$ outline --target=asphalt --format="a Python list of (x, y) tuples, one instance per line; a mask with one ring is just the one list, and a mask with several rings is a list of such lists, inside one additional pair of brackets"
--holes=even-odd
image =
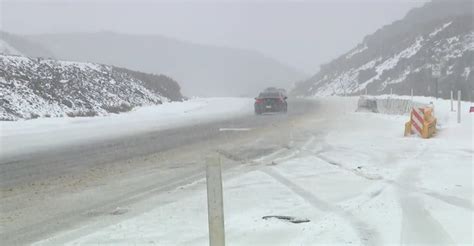
[(109, 163), (130, 159), (137, 156), (144, 156), (209, 140), (224, 134), (232, 134), (234, 138), (243, 133), (238, 131), (225, 133), (219, 130), (223, 128), (262, 128), (271, 126), (276, 123), (287, 121), (315, 110), (317, 106), (314, 101), (304, 100), (291, 100), (289, 104), (289, 110), (287, 114), (277, 113), (270, 113), (258, 116), (254, 115), (202, 124), (197, 124), (189, 126), (159, 131), (147, 132), (136, 135), (117, 138), (104, 141), (90, 142), (86, 144), (65, 146), (44, 151), (31, 153), (25, 153), (5, 159), (0, 158), (0, 187), (6, 189), (30, 182), (34, 182), (54, 176), (64, 175), (75, 172), (80, 172)]

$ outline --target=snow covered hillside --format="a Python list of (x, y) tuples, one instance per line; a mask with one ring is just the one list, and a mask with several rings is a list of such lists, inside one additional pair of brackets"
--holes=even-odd
[(165, 76), (145, 74), (110, 66), (90, 63), (62, 61), (0, 54), (0, 120), (9, 120), (28, 119), (40, 117), (87, 116), (105, 115), (109, 113), (115, 113), (127, 111), (137, 106), (157, 104), (173, 100), (182, 100), (179, 84)]
[[(388, 93), (391, 89), (398, 94), (410, 94), (413, 87), (415, 95), (433, 96), (438, 86), (439, 95), (445, 98), (449, 98), (451, 90), (463, 90), (464, 99), (468, 99), (474, 84), (474, 74), (470, 71), (474, 70), (474, 44), (473, 1), (433, 1), (420, 8), (410, 11), (405, 18), (390, 25), (384, 27), (373, 34), (368, 36), (355, 48), (331, 62), (322, 66), (320, 72), (309, 79), (297, 85), (293, 93), (299, 95), (328, 95), (359, 94), (367, 89), (369, 94), (379, 94)], [(437, 86), (431, 70), (438, 66), (442, 72)]]

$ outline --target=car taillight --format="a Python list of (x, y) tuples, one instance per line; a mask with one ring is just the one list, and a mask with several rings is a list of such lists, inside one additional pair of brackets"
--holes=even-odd
[(255, 103), (261, 103), (264, 101), (261, 99), (255, 99)]

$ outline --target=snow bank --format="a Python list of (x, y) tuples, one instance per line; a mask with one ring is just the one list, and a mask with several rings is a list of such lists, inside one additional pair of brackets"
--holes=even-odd
[(158, 105), (135, 108), (130, 112), (100, 117), (62, 118), (45, 118), (12, 122), (0, 121), (0, 155), (4, 157), (10, 154), (16, 154), (33, 150), (53, 148), (57, 146), (68, 144), (78, 144), (141, 132), (165, 129), (215, 120), (229, 118), (253, 113), (252, 99), (244, 98), (197, 98), (182, 102), (174, 102)]

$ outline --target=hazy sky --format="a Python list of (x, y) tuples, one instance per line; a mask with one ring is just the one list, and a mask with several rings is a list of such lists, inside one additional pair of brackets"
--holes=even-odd
[(360, 42), (364, 36), (373, 32), (385, 25), (402, 18), (412, 8), (421, 6), (425, 0), (344, 0), (294, 1), (259, 1), (255, 0), (239, 1), (206, 1), (202, 0), (174, 1), (90, 0), (0, 0), (1, 29), (11, 32), (23, 34), (37, 33), (84, 32), (107, 30), (125, 33), (148, 34), (158, 34), (193, 42), (257, 50), (309, 74), (315, 73), (320, 65), (327, 62), (350, 49)]

